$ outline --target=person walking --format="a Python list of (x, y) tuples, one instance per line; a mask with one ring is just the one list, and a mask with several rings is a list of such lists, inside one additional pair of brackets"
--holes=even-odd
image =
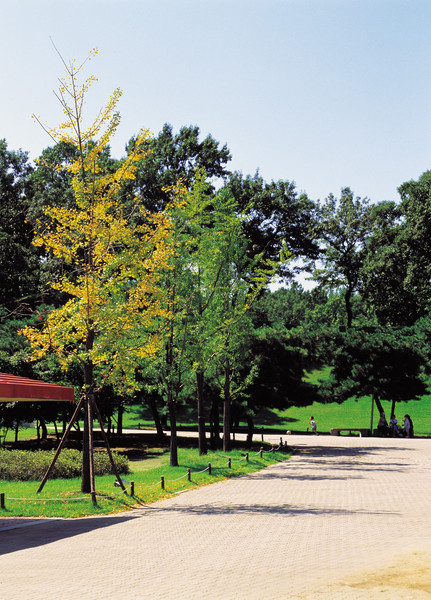
[(317, 425), (313, 415), (310, 418), (311, 432), (317, 435)]

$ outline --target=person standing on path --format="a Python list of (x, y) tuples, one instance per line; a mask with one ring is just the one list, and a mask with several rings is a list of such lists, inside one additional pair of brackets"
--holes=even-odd
[(398, 424), (397, 420), (394, 414), (392, 413), (390, 420), (390, 424), (389, 425), (392, 437), (399, 437)]
[(406, 437), (411, 438), (409, 437), (413, 437), (413, 424), (411, 418), (407, 413), (404, 417), (404, 425), (403, 432), (405, 436)]

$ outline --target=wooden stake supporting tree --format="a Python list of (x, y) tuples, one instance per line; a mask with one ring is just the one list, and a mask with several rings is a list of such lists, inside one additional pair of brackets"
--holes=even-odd
[[(126, 489), (120, 476), (113, 457), (108, 438), (105, 432), (101, 415), (93, 395), (83, 395), (80, 400), (59, 444), (50, 466), (45, 474), (39, 487), (37, 493), (41, 492), (50, 475), (59, 455), (67, 440), (70, 432), (72, 428), (79, 416), (80, 411), (84, 408), (84, 412), (90, 413), (89, 407), (92, 406), (93, 410), (96, 414), (111, 464), (117, 480), (123, 491), (126, 492)], [(88, 456), (90, 463), (89, 473), (90, 477), (88, 482), (83, 479), (81, 492), (85, 493), (91, 493), (93, 502), (96, 502), (96, 495), (94, 473), (94, 468), (93, 453), (89, 451)], [(93, 448), (93, 429), (91, 425), (84, 429), (84, 440), (87, 439), (88, 449)]]
[[(95, 79), (92, 75), (79, 86), (78, 80), (86, 60), (79, 67), (74, 60), (68, 64), (62, 59), (66, 72), (56, 94), (67, 120), (55, 129), (42, 125), (53, 140), (75, 145), (77, 158), (72, 162), (56, 165), (55, 170), (70, 173), (75, 202), (73, 207), (45, 206), (43, 222), (36, 223), (35, 245), (44, 247), (48, 253), (61, 260), (66, 267), (50, 285), (67, 299), (62, 305), (43, 315), (41, 328), (25, 328), (22, 332), (30, 342), (36, 359), (54, 351), (65, 370), (79, 362), (84, 374), (84, 385), (78, 410), (84, 409), (82, 491), (95, 497), (93, 458), (93, 410), (105, 435), (100, 414), (94, 399), (94, 392), (108, 382), (118, 390), (132, 389), (136, 386), (135, 375), (137, 361), (155, 354), (159, 343), (154, 321), (160, 313), (159, 270), (169, 268), (168, 261), (172, 251), (169, 211), (152, 215), (147, 212), (138, 198), (128, 198), (127, 209), (123, 198), (124, 184), (134, 178), (138, 163), (148, 152), (149, 132), (142, 131), (125, 159), (118, 161), (115, 170), (104, 161), (110, 139), (117, 129), (120, 120), (116, 108), (121, 92), (118, 88), (88, 128), (83, 127), (82, 112), (85, 96)], [(88, 58), (95, 56), (94, 50)]]

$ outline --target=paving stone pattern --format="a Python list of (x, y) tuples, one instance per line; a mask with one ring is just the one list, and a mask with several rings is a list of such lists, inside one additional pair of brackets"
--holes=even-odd
[(132, 512), (113, 516), (68, 520), (42, 521), (35, 525), (0, 531), (0, 600), (73, 600), (77, 599), (136, 600), (269, 600), (395, 598), (426, 598), (430, 595), (377, 595), (348, 587), (348, 577), (362, 569), (388, 568), (395, 559), (414, 552), (431, 549), (431, 440), (311, 436), (284, 436), (298, 450), (290, 460), (271, 466), (260, 472), (194, 490)]

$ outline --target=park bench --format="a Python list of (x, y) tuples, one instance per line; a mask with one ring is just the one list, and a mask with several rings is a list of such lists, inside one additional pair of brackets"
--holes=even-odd
[(360, 437), (364, 436), (368, 436), (371, 434), (370, 433), (369, 429), (351, 428), (331, 428), (330, 433), (332, 435), (339, 436), (344, 432), (348, 432), (348, 435), (352, 435), (352, 432), (358, 432)]

